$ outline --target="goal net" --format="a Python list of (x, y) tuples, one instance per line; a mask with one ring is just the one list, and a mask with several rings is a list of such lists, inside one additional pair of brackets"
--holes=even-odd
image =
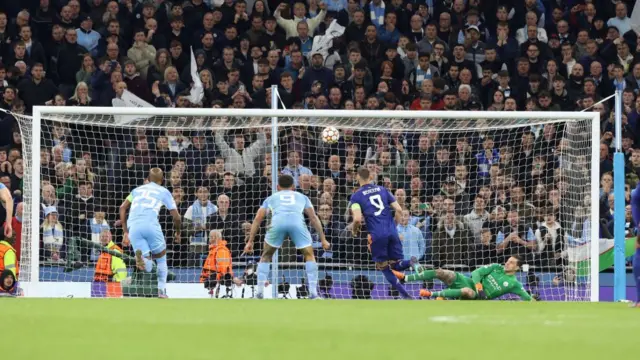
[[(260, 226), (253, 255), (242, 252), (257, 210), (274, 189), (278, 174), (285, 173), (294, 177), (296, 190), (308, 196), (322, 223), (331, 249), (322, 249), (318, 235), (311, 228), (312, 244), (319, 266), (319, 290), (322, 297), (343, 299), (358, 298), (386, 299), (398, 297), (372, 263), (366, 231), (352, 236), (352, 220), (348, 204), (352, 193), (357, 189), (356, 170), (367, 166), (377, 183), (392, 192), (403, 210), (398, 228), (405, 259), (416, 258), (422, 266), (456, 271), (466, 275), (480, 266), (504, 262), (512, 255), (520, 255), (525, 262), (517, 276), (526, 290), (544, 300), (571, 301), (598, 300), (598, 238), (597, 205), (599, 174), (597, 113), (343, 111), (36, 107), (33, 117), (16, 115), (22, 131), (24, 147), (24, 218), (20, 280), (26, 296), (64, 296), (87, 297), (156, 296), (156, 274), (137, 271), (133, 251), (120, 226), (119, 207), (135, 187), (143, 185), (151, 167), (164, 169), (164, 186), (171, 192), (184, 223), (181, 239), (174, 238), (171, 216), (163, 209), (158, 216), (166, 240), (170, 275), (167, 290), (169, 297), (208, 297), (253, 298), (257, 282), (255, 267), (269, 219)], [(273, 261), (266, 297), (299, 298), (308, 296), (304, 261), (290, 241), (286, 239)], [(332, 145), (321, 140), (322, 131), (330, 125), (340, 130), (340, 140)], [(406, 284), (409, 291), (416, 296), (421, 288), (440, 289), (444, 285), (437, 281)]]

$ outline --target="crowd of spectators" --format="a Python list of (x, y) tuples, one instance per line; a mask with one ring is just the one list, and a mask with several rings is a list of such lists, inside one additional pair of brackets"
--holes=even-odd
[[(438, 131), (441, 122), (416, 119), (394, 123), (388, 131), (342, 129), (339, 143), (329, 146), (319, 141), (320, 128), (297, 126), (280, 129), (280, 172), (294, 176), (297, 189), (312, 199), (333, 249), (317, 251), (320, 259), (327, 262), (368, 263), (367, 238), (352, 238), (347, 206), (358, 166), (367, 166), (377, 176), (376, 181), (391, 190), (404, 210), (398, 227), (407, 256), (416, 256), (426, 262), (475, 266), (518, 253), (537, 266), (557, 266), (565, 262), (567, 245), (585, 239), (591, 201), (600, 201), (601, 237), (611, 237), (613, 205), (612, 157), (613, 123), (612, 101), (599, 102), (619, 87), (623, 87), (623, 150), (627, 164), (626, 203), (640, 173), (640, 36), (631, 28), (630, 14), (633, 1), (613, 0), (425, 0), (314, 0), (287, 2), (280, 0), (189, 0), (185, 1), (25, 0), (1, 2), (0, 10), (0, 108), (18, 114), (29, 114), (35, 105), (78, 106), (110, 106), (126, 90), (157, 107), (268, 108), (272, 85), (277, 84), (283, 107), (300, 109), (563, 111), (596, 111), (601, 113), (601, 198), (592, 200), (581, 179), (588, 178), (590, 163), (575, 156), (589, 139), (568, 138), (563, 123), (480, 131), (470, 123), (459, 131)], [(270, 129), (253, 128), (225, 131), (222, 119), (214, 130), (115, 129), (44, 122), (41, 152), (42, 260), (51, 263), (64, 261), (68, 238), (99, 239), (101, 231), (114, 231), (116, 242), (131, 251), (121, 235), (116, 209), (134, 187), (141, 184), (150, 167), (159, 166), (189, 229), (179, 243), (172, 238), (169, 215), (162, 213), (173, 266), (199, 266), (207, 252), (209, 230), (220, 230), (235, 258), (239, 257), (255, 211), (272, 189)], [(14, 116), (2, 114), (0, 125), (0, 181), (10, 188), (19, 202), (23, 187), (24, 162), (21, 135)], [(346, 29), (327, 53), (313, 51), (314, 35), (322, 35), (334, 20)], [(190, 48), (194, 50), (198, 75), (204, 86), (204, 99), (195, 105), (189, 101), (191, 79)], [(96, 260), (90, 249), (81, 251), (81, 262)], [(635, 229), (628, 211), (628, 231)], [(294, 260), (293, 250), (282, 253)]]

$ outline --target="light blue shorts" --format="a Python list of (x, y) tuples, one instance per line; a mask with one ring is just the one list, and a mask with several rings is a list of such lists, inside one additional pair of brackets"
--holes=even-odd
[(312, 241), (310, 233), (305, 224), (285, 223), (282, 224), (273, 224), (268, 230), (265, 238), (265, 242), (272, 247), (277, 248), (281, 247), (286, 237), (289, 236), (297, 250), (312, 246)]
[(166, 244), (164, 236), (160, 226), (155, 224), (137, 223), (128, 224), (129, 232), (129, 239), (134, 250), (142, 250), (143, 255), (156, 254), (166, 250)]

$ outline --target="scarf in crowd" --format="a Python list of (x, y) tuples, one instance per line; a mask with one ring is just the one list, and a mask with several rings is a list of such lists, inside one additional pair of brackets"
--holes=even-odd
[(621, 87), (623, 89), (627, 88), (626, 87), (626, 80), (624, 78), (620, 81), (619, 81), (616, 79), (614, 79), (613, 83), (615, 88)]
[(370, 15), (372, 23), (377, 27), (380, 27), (384, 25), (385, 8), (385, 4), (384, 1), (381, 1), (379, 6), (377, 6), (372, 2), (368, 5), (370, 5)]
[(101, 222), (96, 222), (98, 221), (94, 218), (90, 220), (90, 225), (92, 237), (92, 241), (98, 243), (100, 242), (99, 237), (102, 232), (106, 230), (106, 231), (110, 230), (110, 228), (106, 220), (103, 219)]
[[(206, 218), (218, 212), (218, 208), (211, 201), (207, 201), (206, 206), (203, 207), (200, 200), (196, 200), (192, 206), (192, 221), (196, 224), (202, 225), (206, 223)], [(206, 243), (206, 236), (205, 232), (200, 232), (193, 235), (192, 243)]]
[(421, 84), (424, 80), (431, 79), (432, 79), (431, 65), (428, 65), (427, 71), (423, 70), (419, 65), (416, 68), (416, 85), (419, 89), (421, 85)]
[(43, 226), (43, 244), (59, 248), (62, 246), (64, 237), (64, 231), (62, 225), (56, 221), (56, 223), (50, 223), (46, 222)]

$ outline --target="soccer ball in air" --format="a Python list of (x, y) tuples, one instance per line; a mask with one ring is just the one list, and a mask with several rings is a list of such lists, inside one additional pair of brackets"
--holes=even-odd
[(322, 141), (325, 143), (330, 144), (334, 144), (338, 142), (339, 138), (339, 130), (334, 127), (330, 126), (325, 128), (322, 132)]

